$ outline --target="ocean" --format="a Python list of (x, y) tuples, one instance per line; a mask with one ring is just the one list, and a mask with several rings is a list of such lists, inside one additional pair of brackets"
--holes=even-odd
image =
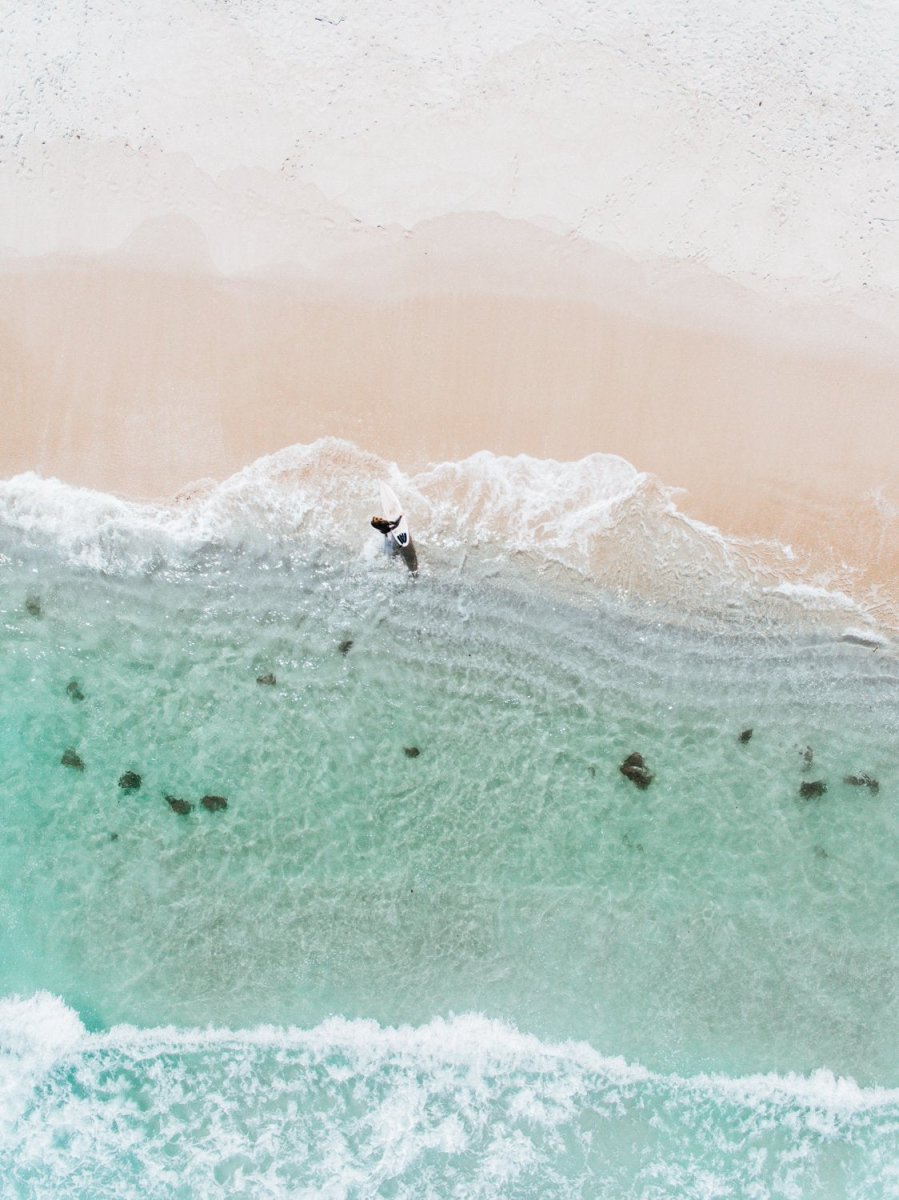
[[(899, 1195), (896, 933), (899, 662), (894, 639), (842, 594), (779, 579), (789, 552), (733, 542), (680, 516), (672, 497), (620, 459), (599, 455), (571, 464), (481, 454), (410, 476), (349, 443), (328, 440), (263, 459), (224, 484), (200, 484), (168, 506), (136, 505), (27, 474), (0, 484), (0, 1196), (37, 1198), (278, 1197), (880, 1198)], [(420, 558), (417, 578), (384, 556), (368, 525), (382, 477), (405, 499)], [(639, 753), (644, 773), (619, 769)]]

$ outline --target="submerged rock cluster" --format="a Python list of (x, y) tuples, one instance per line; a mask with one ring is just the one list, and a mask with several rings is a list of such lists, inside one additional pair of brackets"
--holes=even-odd
[[(125, 770), (118, 779), (118, 787), (124, 792), (136, 792), (142, 788), (142, 777), (137, 771)], [(85, 762), (75, 748), (69, 747), (63, 753), (60, 759), (61, 765), (80, 772), (85, 771)], [(205, 794), (199, 802), (208, 812), (216, 812), (224, 810), (228, 807), (228, 799), (218, 794)], [(194, 805), (182, 798), (166, 793), (164, 797), (170, 808), (179, 815), (186, 815), (193, 810)]]
[(653, 773), (649, 770), (642, 755), (638, 752), (632, 752), (619, 767), (620, 772), (640, 789), (644, 790), (648, 788), (654, 777)]
[[(866, 772), (861, 774), (852, 774), (844, 776), (842, 782), (846, 785), (859, 788), (866, 787), (872, 795), (878, 795), (880, 788), (879, 780)], [(800, 799), (804, 800), (819, 799), (828, 792), (827, 780), (821, 779), (802, 781), (799, 791)], [(806, 746), (800, 751), (802, 762), (802, 771), (806, 772), (811, 768), (814, 758), (814, 754), (811, 746)]]
[[(633, 751), (619, 766), (618, 770), (640, 790), (646, 790), (655, 778), (641, 753)], [(828, 787), (825, 779), (803, 780), (799, 788), (799, 797), (803, 800), (819, 799), (827, 793)], [(878, 795), (880, 788), (879, 780), (867, 773), (847, 775), (843, 779), (844, 784), (858, 788), (866, 787), (872, 795)], [(814, 761), (814, 752), (811, 746), (807, 745), (799, 750), (801, 761), (801, 769), (803, 773), (810, 771)], [(738, 732), (737, 741), (741, 744), (747, 744), (752, 738), (753, 730), (750, 726)], [(592, 765), (588, 769), (593, 777), (597, 771)]]
[(62, 754), (60, 761), (63, 766), (80, 771), (84, 771), (85, 767), (84, 761), (74, 748), (69, 747)]
[(861, 775), (851, 775), (844, 777), (843, 782), (849, 786), (858, 787), (867, 787), (870, 792), (875, 795), (879, 793), (880, 785), (877, 779), (866, 773)]
[[(168, 794), (164, 797), (172, 811), (179, 815), (187, 815), (193, 810), (194, 805), (185, 799)], [(218, 795), (208, 794), (202, 797), (200, 803), (206, 810), (211, 812), (222, 811), (228, 807), (228, 802), (226, 798)]]

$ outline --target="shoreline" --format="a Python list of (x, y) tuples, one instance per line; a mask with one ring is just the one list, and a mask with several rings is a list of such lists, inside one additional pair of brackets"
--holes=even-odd
[(834, 344), (835, 308), (778, 305), (683, 263), (680, 299), (675, 266), (630, 263), (596, 250), (591, 273), (551, 258), (563, 240), (515, 227), (503, 255), (483, 253), (489, 218), (460, 246), (457, 223), (415, 236), (399, 261), (394, 246), (333, 266), (325, 278), (227, 277), (195, 266), (158, 270), (129, 257), (7, 259), (0, 269), (2, 478), (28, 470), (130, 499), (169, 499), (200, 478), (225, 479), (264, 455), (329, 436), (347, 439), (409, 471), (487, 451), (572, 462), (596, 452), (619, 456), (675, 493), (679, 511), (733, 539), (777, 543), (794, 551), (812, 584), (834, 579), (891, 610), (899, 605), (899, 461), (899, 355), (891, 359), (873, 327), (845, 320), (843, 344)]

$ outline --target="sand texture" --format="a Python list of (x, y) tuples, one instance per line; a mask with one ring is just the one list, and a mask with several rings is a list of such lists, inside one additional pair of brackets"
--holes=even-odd
[(333, 434), (411, 467), (486, 450), (574, 460), (595, 451), (617, 454), (676, 489), (682, 511), (737, 537), (776, 539), (809, 559), (812, 584), (860, 589), (872, 605), (899, 575), (899, 350), (899, 212), (897, 62), (899, 25), (885, 0), (835, 8), (825, 0), (708, 5), (538, 6), (519, 0), (491, 9), (463, 0), (450, 13), (417, 4), (317, 6), (97, 0), (88, 11), (19, 5), (6, 20), (0, 156), (0, 473), (33, 470), (129, 496), (164, 498), (198, 477), (223, 478), (265, 453)]
[[(680, 509), (732, 535), (775, 539), (812, 553), (822, 569), (844, 562), (857, 569), (861, 582), (888, 581), (899, 564), (895, 514), (899, 511), (899, 364), (883, 352), (865, 353), (863, 324), (844, 345), (811, 336), (815, 314), (761, 306), (751, 298), (735, 308), (732, 291), (721, 290), (712, 316), (713, 283), (702, 279), (708, 321), (685, 299), (679, 319), (669, 275), (662, 300), (651, 274), (618, 263), (604, 303), (601, 275), (591, 297), (576, 281), (550, 289), (544, 277), (525, 293), (526, 260), (497, 274), (490, 260), (456, 260), (447, 248), (445, 266), (404, 278), (389, 261), (366, 260), (366, 277), (355, 280), (226, 279), (211, 271), (159, 272), (123, 259), (19, 261), (0, 273), (0, 319), (3, 337), (0, 469), (6, 476), (27, 469), (133, 498), (165, 498), (199, 477), (223, 478), (263, 454), (328, 435), (345, 437), (409, 468), (466, 456), (478, 450), (572, 460), (596, 451), (619, 455), (683, 493)], [(379, 268), (385, 277), (384, 300), (372, 299)]]

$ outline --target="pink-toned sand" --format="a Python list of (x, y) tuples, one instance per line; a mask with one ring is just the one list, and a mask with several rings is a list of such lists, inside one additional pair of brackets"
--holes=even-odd
[(676, 276), (618, 263), (586, 286), (582, 271), (567, 289), (561, 267), (550, 283), (543, 268), (447, 252), (441, 262), (373, 260), (323, 279), (226, 279), (209, 270), (159, 270), (120, 258), (11, 260), (0, 271), (0, 475), (28, 470), (136, 498), (164, 498), (199, 477), (223, 478), (264, 453), (326, 435), (343, 436), (409, 468), (482, 450), (571, 460), (595, 451), (618, 454), (683, 492), (681, 510), (730, 533), (790, 543), (823, 568), (842, 563), (856, 569), (859, 589), (881, 586), (892, 597), (899, 570), (899, 355), (892, 359), (873, 327), (868, 350), (864, 323), (846, 320), (853, 336), (841, 338), (839, 312), (758, 303), (694, 275), (679, 292)]

